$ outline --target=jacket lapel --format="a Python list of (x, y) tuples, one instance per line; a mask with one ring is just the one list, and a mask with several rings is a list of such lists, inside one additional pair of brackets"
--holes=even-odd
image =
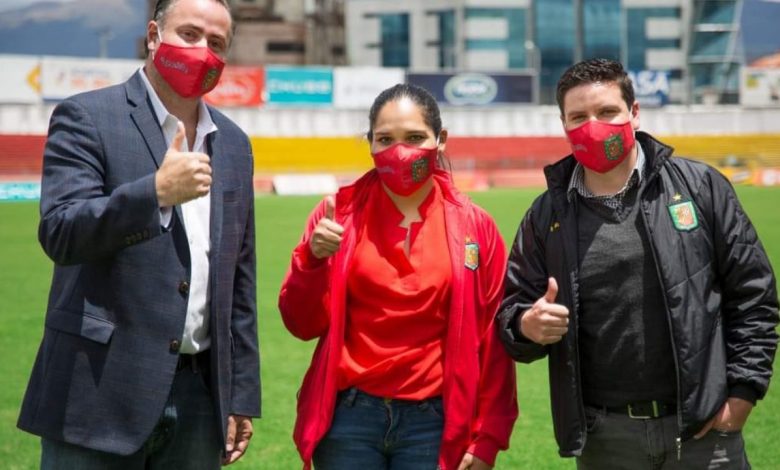
[(220, 131), (216, 131), (208, 135), (207, 140), (207, 146), (212, 169), (212, 184), (210, 194), (211, 199), (210, 204), (210, 235), (211, 249), (210, 262), (212, 267), (211, 271), (212, 275), (216, 272), (216, 261), (219, 259), (215, 255), (219, 250), (222, 232), (223, 220), (223, 193), (225, 185), (225, 178), (230, 174), (225, 171), (227, 163), (225, 152), (221, 144)]
[[(156, 168), (160, 167), (168, 148), (163, 133), (161, 125), (158, 121), (148, 97), (148, 93), (146, 87), (140, 74), (144, 72), (139, 70), (125, 84), (128, 100), (133, 107), (130, 113), (131, 117), (147, 147), (150, 155), (154, 161)], [(174, 207), (175, 215), (182, 230), (184, 230), (183, 216), (179, 205)]]
[(133, 106), (131, 113), (131, 117), (148, 148), (151, 156), (154, 159), (156, 167), (159, 168), (161, 164), (167, 149), (161, 126), (158, 122), (148, 98), (147, 90), (140, 75), (143, 72), (139, 70), (125, 84), (128, 100)]

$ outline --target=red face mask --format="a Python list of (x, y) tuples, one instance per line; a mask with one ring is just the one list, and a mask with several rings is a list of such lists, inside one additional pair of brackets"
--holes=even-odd
[(408, 196), (420, 189), (427, 180), (432, 176), (438, 154), (438, 147), (428, 148), (421, 148), (401, 143), (398, 143), (384, 150), (373, 154), (376, 169), (381, 180), (393, 193), (403, 196)]
[(161, 41), (155, 53), (153, 61), (158, 72), (177, 94), (185, 98), (199, 97), (211, 91), (217, 84), (225, 64), (223, 60), (207, 47), (185, 47), (175, 46)]
[(630, 121), (623, 124), (612, 124), (599, 121), (590, 121), (572, 130), (566, 132), (571, 145), (574, 156), (583, 166), (599, 173), (606, 173), (622, 162), (626, 157), (635, 144), (634, 131)]

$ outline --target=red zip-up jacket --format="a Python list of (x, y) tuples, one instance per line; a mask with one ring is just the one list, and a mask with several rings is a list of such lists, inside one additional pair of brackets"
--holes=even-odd
[[(500, 343), (494, 324), (494, 318), (503, 294), (503, 282), (506, 266), (506, 249), (492, 217), (454, 189), (448, 173), (438, 170), (433, 175), (442, 192), (448, 245), (452, 262), (452, 288), (444, 357), (443, 399), (445, 420), (439, 458), (440, 470), (456, 470), (466, 451), (492, 465), (499, 450), (508, 448), (510, 435), (518, 414), (514, 365)], [(349, 268), (363, 218), (363, 209), (372, 185), (381, 184), (373, 169), (353, 184), (340, 189), (336, 196), (335, 221), (345, 228), (339, 251), (325, 262), (314, 262), (308, 246), (310, 235), (325, 212), (325, 203), (320, 203), (310, 215), (305, 233), (293, 252), (291, 265), (280, 291), (279, 306), (284, 323), (292, 334), (304, 340), (320, 338), (298, 396), (297, 418), (293, 436), (306, 470), (311, 467), (312, 456), (318, 444), (331, 426), (337, 393), (337, 373), (343, 348)]]

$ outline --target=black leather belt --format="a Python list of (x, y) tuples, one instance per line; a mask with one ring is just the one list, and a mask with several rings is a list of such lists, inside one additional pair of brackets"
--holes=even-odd
[(209, 372), (210, 360), (210, 350), (206, 350), (196, 354), (180, 354), (178, 360), (176, 370), (180, 371), (187, 368), (196, 373), (200, 372), (205, 373)]
[(664, 403), (656, 401), (649, 401), (645, 402), (639, 402), (617, 407), (604, 407), (609, 413), (617, 413), (627, 415), (631, 418), (636, 419), (649, 419), (658, 418), (670, 415), (676, 414), (677, 410), (676, 404), (670, 403)]

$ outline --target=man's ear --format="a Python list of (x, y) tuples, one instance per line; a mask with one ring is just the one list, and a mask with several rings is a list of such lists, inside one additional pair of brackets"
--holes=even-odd
[(639, 102), (635, 100), (631, 107), (630, 112), (630, 119), (632, 127), (635, 131), (640, 129), (640, 106)]
[(157, 47), (157, 43), (161, 33), (158, 25), (156, 21), (150, 20), (147, 26), (146, 38), (145, 39), (148, 53), (153, 53)]

